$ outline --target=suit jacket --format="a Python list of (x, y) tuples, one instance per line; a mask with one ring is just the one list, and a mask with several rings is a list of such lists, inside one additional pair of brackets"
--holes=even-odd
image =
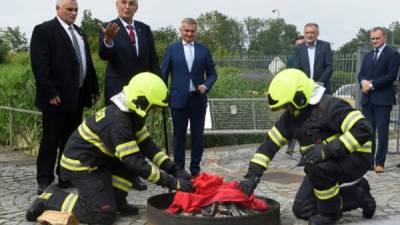
[(376, 64), (373, 66), (373, 59), (374, 51), (371, 51), (365, 55), (363, 61), (361, 69), (358, 75), (358, 80), (360, 85), (362, 80), (372, 80), (373, 90), (370, 90), (368, 94), (362, 93), (361, 104), (364, 105), (369, 101), (375, 105), (391, 105), (395, 104), (395, 93), (393, 83), (396, 80), (400, 62), (400, 58), (399, 53), (395, 50), (388, 46), (385, 46), (380, 54)]
[[(211, 89), (217, 78), (215, 67), (212, 57), (208, 48), (200, 43), (194, 42), (194, 59), (191, 72), (189, 71), (185, 57), (184, 49), (182, 41), (179, 41), (167, 47), (161, 68), (164, 80), (167, 84), (169, 74), (171, 73), (170, 102), (170, 107), (178, 109), (186, 107), (186, 105), (189, 95), (190, 79), (192, 79), (193, 84), (196, 88), (199, 84), (204, 84), (207, 88), (207, 92)], [(203, 106), (206, 106), (207, 102), (207, 95), (205, 94), (201, 96)]]
[[(90, 107), (92, 103), (92, 95), (98, 95), (98, 83), (96, 74), (91, 57), (89, 46), (86, 36), (80, 28), (75, 25), (73, 25), (84, 41), (87, 67), (86, 77), (83, 86), (79, 89), (79, 63), (71, 40), (67, 33), (60, 23), (57, 18), (52, 19), (36, 26), (33, 31), (30, 45), (31, 65), (36, 81), (36, 97), (35, 104), (42, 112), (75, 112), (78, 108), (79, 104), (83, 104), (83, 106)], [(59, 96), (62, 103), (58, 106), (51, 105), (49, 101), (55, 96)]]
[(100, 32), (99, 39), (99, 55), (101, 59), (108, 61), (105, 77), (106, 77), (105, 88), (105, 95), (106, 101), (111, 97), (121, 91), (123, 86), (126, 85), (133, 76), (141, 72), (151, 72), (161, 76), (159, 64), (154, 43), (153, 35), (149, 26), (139, 21), (134, 21), (134, 24), (137, 37), (137, 41), (139, 46), (139, 55), (137, 56), (135, 47), (132, 46), (128, 33), (119, 18), (118, 18), (110, 22), (116, 23), (121, 27), (113, 41), (113, 46), (110, 48), (106, 47), (104, 43), (104, 36), (102, 32)]
[[(316, 45), (314, 63), (314, 71), (313, 80), (318, 82), (322, 82), (326, 88), (328, 94), (330, 91), (330, 79), (332, 75), (333, 71), (333, 62), (331, 48), (329, 43), (321, 40), (317, 40)], [(306, 43), (295, 46), (294, 63), (294, 67), (301, 70), (310, 77), (310, 65)]]

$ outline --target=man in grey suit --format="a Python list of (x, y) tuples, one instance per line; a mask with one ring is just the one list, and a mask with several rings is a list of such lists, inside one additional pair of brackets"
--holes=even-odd
[(318, 24), (314, 23), (307, 23), (304, 27), (304, 38), (305, 42), (295, 47), (294, 62), (294, 67), (301, 70), (311, 78), (315, 81), (324, 86), (326, 89), (325, 93), (330, 93), (330, 87), (329, 82), (333, 72), (333, 64), (331, 48), (329, 43), (318, 39), (319, 33), (319, 28)]

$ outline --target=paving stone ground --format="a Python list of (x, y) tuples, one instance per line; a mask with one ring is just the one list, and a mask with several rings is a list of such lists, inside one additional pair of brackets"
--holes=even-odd
[[(0, 225), (34, 225), (35, 223), (26, 222), (24, 216), (26, 209), (35, 198), (36, 187), (35, 178), (36, 170), (34, 158), (19, 151), (12, 151), (0, 147)], [(400, 160), (400, 154), (388, 154), (387, 159), (385, 173), (378, 175), (371, 171), (366, 174), (371, 186), (373, 195), (376, 199), (378, 207), (375, 216), (369, 220), (362, 218), (360, 209), (345, 213), (338, 224), (371, 225), (400, 225), (400, 169), (395, 166)], [(256, 190), (256, 194), (277, 200), (281, 205), (281, 225), (307, 225), (307, 221), (296, 219), (291, 210), (291, 206), (298, 187), (304, 174), (302, 168), (296, 167), (299, 156), (297, 152), (291, 157), (282, 149), (274, 158), (267, 173), (264, 177)], [(246, 172), (249, 161), (258, 145), (243, 145), (239, 146), (207, 149), (204, 155), (202, 166), (203, 170), (209, 172), (224, 176), (226, 180), (239, 180)], [(167, 192), (168, 191), (150, 183), (148, 191), (130, 191), (128, 201), (139, 206), (140, 215), (132, 217), (120, 217), (114, 225), (146, 225), (146, 200), (151, 196)]]

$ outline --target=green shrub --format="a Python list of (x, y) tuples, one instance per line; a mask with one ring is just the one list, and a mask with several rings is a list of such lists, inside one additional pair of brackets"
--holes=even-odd
[[(30, 64), (30, 57), (28, 52), (23, 53), (10, 54), (6, 63), (0, 64), (0, 105), (11, 107), (38, 111), (34, 104), (36, 90), (35, 81)], [(217, 68), (218, 79), (213, 88), (209, 93), (209, 97), (217, 98), (248, 97), (265, 97), (266, 84), (263, 82), (241, 79), (239, 75), (241, 72), (239, 69), (231, 67), (226, 67), (222, 68)], [(37, 148), (41, 132), (41, 116), (22, 113), (13, 113), (13, 118), (14, 123), (13, 132), (13, 142), (16, 147), (31, 147), (35, 153)], [(220, 138), (221, 136), (212, 137), (210, 136), (205, 138), (206, 146), (217, 146), (241, 143), (252, 143), (260, 141), (259, 135), (240, 135)], [(93, 108), (85, 111), (85, 117), (104, 107), (103, 88), (104, 90), (104, 78), (106, 63), (99, 58), (97, 52), (93, 52), (92, 58), (94, 63), (98, 78), (101, 98)], [(151, 113), (147, 122), (148, 127), (156, 143), (160, 146), (164, 146), (164, 140), (163, 119), (161, 113)], [(0, 144), (9, 144), (9, 130), (8, 126), (10, 119), (10, 115), (8, 111), (0, 110)], [(171, 129), (171, 123), (169, 119), (167, 123), (169, 132)], [(170, 117), (169, 111), (165, 114)]]
[(334, 71), (330, 81), (331, 89), (331, 93), (333, 93), (340, 87), (345, 84), (350, 84), (355, 82), (355, 74), (351, 72), (338, 71)]

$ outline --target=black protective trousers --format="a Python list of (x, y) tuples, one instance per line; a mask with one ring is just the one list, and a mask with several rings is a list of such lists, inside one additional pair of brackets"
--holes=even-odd
[[(126, 203), (127, 192), (113, 186), (112, 175), (115, 175), (128, 181), (132, 182), (133, 176), (122, 162), (116, 161), (110, 166), (103, 167), (93, 171), (75, 172), (61, 168), (61, 175), (63, 180), (70, 181), (74, 187), (78, 189), (78, 199), (73, 208), (73, 213), (81, 223), (98, 224), (110, 225), (114, 222), (117, 212), (117, 206)], [(48, 201), (48, 209), (56, 210), (60, 210), (65, 202), (68, 194), (60, 189), (54, 189), (54, 191), (48, 191), (52, 193), (52, 195)]]
[[(341, 216), (341, 212), (355, 209), (361, 206), (362, 196), (358, 193), (357, 188), (360, 183), (356, 181), (363, 177), (369, 169), (371, 154), (355, 152), (335, 160), (328, 160), (317, 163), (313, 165), (306, 165), (304, 170), (305, 170), (306, 175), (296, 195), (293, 206), (293, 212), (298, 218), (309, 219), (312, 215), (319, 214), (337, 219)], [(314, 188), (321, 190), (325, 190), (334, 186), (338, 183), (339, 185), (352, 182), (356, 183), (352, 185), (341, 187), (338, 195), (331, 199), (323, 200), (317, 198), (314, 193)]]

